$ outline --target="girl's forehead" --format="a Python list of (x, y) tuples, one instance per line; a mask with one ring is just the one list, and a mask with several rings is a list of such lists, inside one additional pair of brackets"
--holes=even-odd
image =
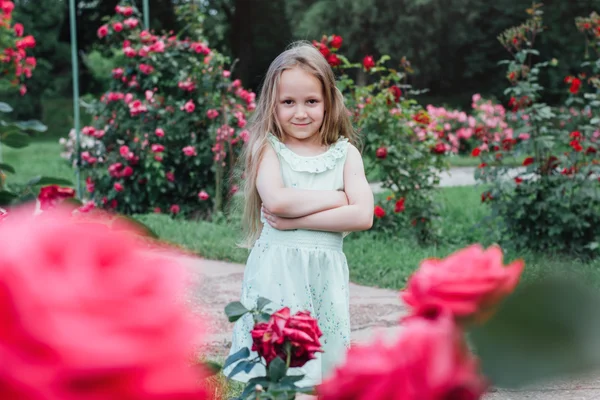
[(301, 93), (313, 92), (322, 93), (322, 85), (319, 79), (309, 72), (297, 67), (289, 69), (282, 72), (280, 76), (278, 87), (279, 92)]

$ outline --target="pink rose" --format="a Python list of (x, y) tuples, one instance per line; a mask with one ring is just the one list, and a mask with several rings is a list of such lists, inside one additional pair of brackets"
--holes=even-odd
[(388, 151), (386, 147), (381, 147), (376, 150), (376, 157), (381, 159), (385, 159), (387, 157)]
[(120, 148), (120, 155), (123, 157), (127, 157), (127, 156), (130, 152), (130, 150), (128, 146), (124, 145), (123, 144)]
[(193, 146), (187, 146), (182, 149), (182, 150), (185, 155), (191, 157), (191, 156), (195, 156), (197, 155), (196, 150)]
[(95, 189), (95, 185), (92, 179), (88, 176), (86, 179), (86, 189), (89, 193), (93, 193)]
[(114, 187), (115, 191), (120, 192), (122, 192), (124, 189), (123, 185), (121, 183), (117, 182), (114, 185)]
[(198, 195), (199, 199), (203, 201), (208, 200), (210, 196), (209, 195), (206, 191), (202, 190)]
[(137, 53), (136, 52), (132, 47), (125, 47), (123, 50), (125, 55), (128, 57), (132, 58), (136, 56)]
[(216, 109), (209, 109), (206, 114), (209, 119), (216, 119), (214, 118), (218, 117), (219, 113)]
[(222, 73), (222, 76), (226, 78), (230, 77), (231, 73), (230, 71), (226, 70), (225, 69)]
[(160, 137), (164, 137), (165, 134), (163, 129), (161, 128), (157, 128), (155, 131), (156, 136)]
[(513, 292), (518, 283), (524, 267), (524, 262), (520, 260), (516, 261), (505, 267), (503, 263), (502, 250), (498, 247), (494, 246), (485, 250), (479, 245), (473, 245), (452, 254), (444, 259), (429, 259), (422, 262), (419, 268), (409, 279), (406, 288), (402, 293), (402, 300), (411, 307), (413, 316), (426, 315), (430, 310), (441, 306), (449, 309), (456, 318), (460, 319), (477, 316), (475, 314), (485, 314), (503, 298)]
[(139, 22), (136, 18), (129, 18), (123, 21), (124, 25), (128, 28), (131, 29), (136, 28)]
[(165, 147), (161, 144), (152, 144), (151, 147), (151, 151), (154, 153), (160, 153), (164, 151), (165, 149)]
[(166, 172), (165, 176), (168, 181), (173, 182), (175, 181), (175, 176), (173, 172)]
[(195, 108), (195, 104), (194, 104), (193, 100), (188, 100), (190, 101), (187, 101), (183, 107), (183, 108), (186, 112), (190, 113), (194, 112)]
[(134, 171), (132, 167), (130, 166), (126, 166), (123, 170), (121, 174), (122, 177), (128, 177), (132, 176)]
[(16, 23), (13, 28), (16, 36), (18, 37), (22, 37), (24, 33), (24, 26), (20, 23)]
[(108, 30), (108, 26), (106, 25), (102, 25), (97, 31), (97, 35), (99, 38), (103, 38), (107, 35), (109, 31)]
[(119, 22), (115, 22), (114, 24), (113, 22), (113, 29), (117, 32), (121, 32), (123, 29), (123, 24)]
[(0, 350), (3, 367), (0, 371), (0, 399), (40, 399), (211, 399), (199, 384), (205, 376), (204, 369), (192, 366), (189, 359), (194, 350), (193, 345), (202, 329), (179, 298), (186, 290), (186, 272), (173, 256), (151, 251), (136, 237), (134, 228), (120, 223), (118, 229), (112, 230), (108, 221), (92, 214), (86, 216), (83, 222), (66, 210), (57, 209), (33, 218), (26, 210), (14, 211), (0, 226), (0, 284), (3, 289), (0, 303), (2, 326), (11, 328), (0, 331)]
[(478, 372), (477, 362), (467, 351), (460, 334), (448, 311), (432, 320), (422, 319), (412, 320), (406, 323), (399, 338), (393, 343), (387, 344), (382, 339), (368, 345), (353, 345), (347, 354), (345, 364), (341, 366), (317, 389), (320, 400), (342, 399), (347, 400), (411, 400), (480, 399), (485, 394), (487, 383)]
[(175, 204), (170, 207), (170, 212), (173, 214), (178, 214), (180, 211), (180, 206), (176, 204)]

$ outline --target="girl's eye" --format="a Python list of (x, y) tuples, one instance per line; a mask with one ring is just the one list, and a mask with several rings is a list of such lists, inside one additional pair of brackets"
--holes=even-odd
[(294, 102), (291, 100), (285, 100), (282, 102), (286, 105), (290, 105)]
[(318, 101), (314, 99), (312, 99), (307, 102), (312, 105), (319, 103), (318, 102)]

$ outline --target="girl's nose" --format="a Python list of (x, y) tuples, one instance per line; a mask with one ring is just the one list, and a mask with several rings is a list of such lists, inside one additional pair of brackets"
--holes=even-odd
[(300, 107), (296, 110), (295, 117), (298, 119), (303, 119), (307, 117), (307, 114), (304, 108)]

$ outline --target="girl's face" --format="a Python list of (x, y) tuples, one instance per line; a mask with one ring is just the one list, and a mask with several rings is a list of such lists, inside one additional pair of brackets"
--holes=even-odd
[(324, 116), (324, 102), (323, 89), (319, 80), (311, 74), (298, 67), (295, 67), (284, 71), (281, 75), (277, 92), (278, 94), (276, 112), (276, 117), (286, 136), (286, 139), (294, 139), (300, 141), (304, 141), (307, 139), (319, 140), (318, 132), (323, 122)]

